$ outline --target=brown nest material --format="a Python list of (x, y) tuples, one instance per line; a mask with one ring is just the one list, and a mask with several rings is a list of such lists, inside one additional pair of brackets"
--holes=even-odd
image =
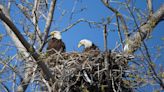
[[(105, 54), (104, 52), (93, 51), (92, 53), (79, 53), (75, 52), (67, 53), (58, 53), (58, 52), (52, 55), (47, 57), (47, 56), (43, 58), (45, 62), (50, 69), (53, 75), (54, 75), (55, 81), (56, 82), (50, 84), (52, 84), (52, 90), (56, 92), (132, 92), (131, 88), (126, 88), (123, 82), (124, 72), (128, 68), (127, 63), (130, 58), (131, 60), (131, 57), (123, 55), (124, 54), (113, 52), (109, 52)], [(108, 67), (104, 67), (106, 66), (104, 62), (106, 58), (108, 62)]]

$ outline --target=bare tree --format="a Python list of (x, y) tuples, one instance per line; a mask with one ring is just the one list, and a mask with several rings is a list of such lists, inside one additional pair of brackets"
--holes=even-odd
[[(154, 29), (164, 18), (164, 4), (161, 5), (160, 8), (155, 11), (154, 12), (152, 0), (148, 0), (145, 4), (148, 12), (144, 12), (140, 9), (135, 6), (135, 0), (116, 1), (114, 0), (100, 0), (103, 6), (108, 10), (114, 14), (101, 21), (94, 21), (81, 18), (77, 20), (72, 23), (75, 14), (84, 12), (86, 8), (78, 8), (77, 4), (81, 4), (82, 0), (78, 0), (70, 1), (73, 5), (69, 15), (65, 14), (67, 13), (62, 7), (64, 0), (32, 0), (34, 1), (22, 0), (18, 1), (12, 0), (8, 0), (0, 3), (0, 16), (1, 22), (4, 27), (6, 34), (0, 34), (0, 41), (8, 38), (7, 35), (11, 38), (14, 45), (10, 43), (0, 45), (0, 47), (4, 46), (5, 48), (4, 52), (1, 53), (0, 58), (0, 64), (2, 67), (0, 71), (1, 77), (0, 87), (1, 91), (7, 92), (12, 91), (23, 92), (29, 89), (28, 87), (34, 91), (39, 91), (58, 92), (62, 91), (70, 92), (74, 91), (76, 92), (80, 91), (84, 92), (88, 92), (92, 91), (97, 92), (99, 91), (104, 92), (128, 92), (137, 91), (139, 87), (144, 86), (151, 81), (161, 89), (154, 89), (160, 91), (164, 89), (164, 72), (162, 68), (164, 65), (161, 65), (159, 68), (154, 66), (156, 65), (153, 61), (149, 50), (145, 40), (149, 38), (150, 35)], [(73, 27), (82, 22), (86, 23), (90, 26), (104, 31), (104, 51), (98, 53), (82, 53), (74, 52), (61, 54), (60, 52), (56, 52), (53, 56), (46, 56), (45, 48), (48, 40), (48, 36), (53, 27), (56, 23), (55, 16), (56, 10), (62, 11), (59, 20), (60, 21), (66, 16), (69, 20), (68, 26), (62, 29), (61, 33), (69, 31)], [(114, 25), (116, 32), (120, 40), (119, 42), (113, 50), (110, 50), (107, 45), (108, 41), (107, 37), (110, 32), (109, 26)], [(8, 57), (7, 52), (10, 51), (9, 49), (17, 50), (13, 56)], [(126, 16), (121, 11), (130, 14)], [(120, 8), (114, 8), (113, 4)], [(12, 85), (12, 88), (9, 88), (8, 85)], [(19, 21), (16, 19), (20, 16)], [(130, 23), (135, 26), (131, 27)], [(9, 81), (13, 81), (10, 84)], [(2, 76), (7, 76), (6, 78)], [(138, 51), (138, 53), (134, 52)]]

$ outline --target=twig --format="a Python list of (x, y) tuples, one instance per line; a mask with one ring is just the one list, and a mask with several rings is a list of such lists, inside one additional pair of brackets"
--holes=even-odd
[(62, 33), (67, 31), (79, 23), (84, 21), (84, 19), (80, 19), (78, 20), (72, 24), (70, 25), (66, 28), (61, 31)]
[(150, 69), (154, 74), (154, 76), (153, 76), (156, 82), (160, 84), (160, 85), (164, 90), (164, 84), (161, 78), (158, 77), (158, 75), (155, 70), (152, 64), (151, 56), (150, 55), (147, 47), (145, 43), (143, 41), (144, 48), (146, 52), (147, 60), (150, 67)]
[(88, 23), (90, 26), (90, 24), (97, 25), (102, 25), (102, 23), (98, 23), (94, 21), (91, 21), (83, 19), (80, 19), (78, 20), (72, 24), (71, 24), (66, 28), (61, 31), (62, 33), (67, 31), (79, 23), (84, 22)]
[(50, 29), (52, 22), (55, 8), (56, 4), (56, 1), (58, 0), (52, 0), (51, 3), (50, 8), (47, 19), (44, 31), (45, 34), (44, 35), (43, 43), (41, 45), (39, 51), (41, 52), (43, 49), (46, 43)]
[(147, 0), (147, 5), (149, 12), (149, 16), (151, 19), (152, 14), (153, 16), (153, 11), (152, 0)]
[[(27, 13), (28, 9), (24, 6), (20, 4), (16, 4), (17, 7), (18, 7), (18, 9), (20, 9), (20, 11), (22, 11), (23, 14), (24, 14), (24, 15), (30, 22), (33, 26), (36, 27), (36, 30), (35, 30), (37, 34), (37, 37), (38, 37), (39, 42), (42, 42), (42, 37), (41, 37), (41, 33), (38, 24), (37, 24), (38, 23), (38, 19), (37, 18), (34, 18), (34, 17), (36, 17), (36, 14), (34, 10), (34, 15), (33, 15), (33, 19), (31, 18), (32, 16), (30, 14)], [(37, 0), (36, 0), (37, 1)], [(34, 20), (35, 19), (35, 20)]]
[(105, 62), (105, 67), (108, 71), (108, 66), (109, 65), (108, 61), (109, 63), (108, 58), (108, 54), (107, 41), (107, 25), (105, 23), (104, 28), (104, 45), (105, 57), (104, 64)]
[(104, 28), (104, 33), (103, 31), (104, 35), (104, 51), (107, 52), (107, 25), (105, 23)]
[[(148, 59), (147, 60), (149, 65), (155, 76), (156, 77), (153, 76), (156, 82), (160, 84), (160, 85), (164, 90), (164, 85), (163, 81), (159, 78), (155, 70), (154, 69), (154, 68), (151, 63), (152, 61), (150, 57), (150, 55), (148, 51), (147, 47), (144, 41), (142, 41), (143, 44), (146, 51), (146, 54)], [(135, 24), (136, 25), (138, 30), (139, 30), (139, 34), (141, 37), (141, 30), (137, 23), (135, 18), (133, 14), (128, 5), (127, 3), (127, 5), (128, 9), (134, 20)], [(150, 15), (151, 18), (153, 14), (151, 13), (153, 13), (152, 8), (152, 1), (151, 0), (147, 0), (148, 7)], [(148, 34), (149, 34), (149, 33), (148, 32)], [(144, 54), (143, 53), (143, 55), (144, 55)]]
[(70, 21), (72, 20), (74, 12), (76, 8), (78, 0), (75, 0), (72, 10), (71, 9)]
[(124, 48), (123, 39), (121, 34), (119, 21), (118, 16), (116, 16), (117, 24), (118, 33), (122, 47), (122, 50)]
[(32, 10), (32, 21), (35, 27), (35, 30), (37, 34), (37, 36), (35, 36), (39, 39), (40, 45), (42, 41), (41, 35), (41, 32), (38, 25), (38, 18), (37, 13), (36, 15), (40, 2), (40, 0), (35, 0), (34, 2), (34, 6)]
[(52, 92), (51, 88), (48, 82), (43, 78), (42, 79), (43, 83), (47, 86), (48, 92)]
[(29, 54), (30, 52), (31, 54), (31, 55), (35, 60), (42, 70), (43, 72), (46, 76), (48, 80), (52, 78), (53, 82), (54, 80), (51, 73), (50, 72), (48, 68), (45, 64), (45, 63), (42, 62), (44, 61), (39, 60), (39, 55), (35, 50), (25, 39), (22, 35), (17, 28), (9, 18), (7, 18), (1, 9), (0, 7), (0, 19), (5, 23), (6, 23), (7, 26), (11, 29), (12, 29), (12, 30), (19, 40), (23, 45)]
[[(149, 18), (148, 21), (144, 24), (139, 27), (138, 28), (138, 33), (137, 31), (134, 35), (130, 36), (129, 43), (126, 43), (125, 46), (128, 46), (128, 50), (126, 50), (126, 53), (131, 53), (131, 54), (135, 52), (141, 45), (143, 40), (150, 34), (148, 33), (151, 33), (153, 28), (160, 22), (164, 15), (164, 5), (162, 5), (153, 15), (150, 20)], [(133, 17), (133, 14), (132, 15)], [(136, 24), (137, 26), (137, 23)]]
[(7, 87), (7, 86), (2, 83), (0, 83), (1, 86), (5, 92), (10, 92), (10, 91)]
[(100, 1), (110, 10), (115, 13), (115, 14), (120, 20), (122, 25), (123, 31), (124, 29), (124, 34), (127, 40), (128, 38), (128, 33), (129, 35), (128, 28), (124, 19), (122, 15), (120, 15), (122, 14), (118, 12), (120, 11), (118, 11), (112, 7), (107, 3), (103, 0)]
[(115, 84), (113, 76), (111, 79), (112, 81), (112, 88), (114, 92), (117, 92), (115, 88)]

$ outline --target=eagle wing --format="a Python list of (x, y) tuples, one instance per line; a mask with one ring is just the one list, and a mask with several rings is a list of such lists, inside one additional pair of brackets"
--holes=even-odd
[[(48, 41), (48, 46), (47, 46), (47, 50), (49, 54), (52, 54), (56, 52), (53, 50), (60, 51), (60, 52), (65, 52), (65, 50), (66, 48), (65, 48), (65, 45), (64, 42), (62, 40), (58, 40), (58, 39), (53, 38)], [(53, 49), (54, 49), (54, 50)]]

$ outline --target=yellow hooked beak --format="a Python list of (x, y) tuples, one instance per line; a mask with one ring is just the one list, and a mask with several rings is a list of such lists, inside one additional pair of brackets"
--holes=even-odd
[(54, 36), (55, 32), (51, 32), (50, 35), (52, 38)]
[(79, 49), (82, 45), (80, 42), (78, 45), (78, 47)]

